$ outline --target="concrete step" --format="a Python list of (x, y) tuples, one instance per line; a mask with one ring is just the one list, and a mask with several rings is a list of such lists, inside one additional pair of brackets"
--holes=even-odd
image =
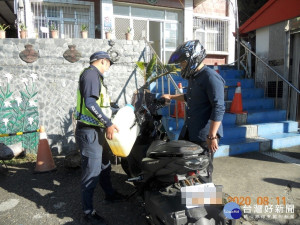
[(221, 139), (218, 151), (215, 153), (214, 157), (223, 157), (242, 154), (245, 153), (250, 152), (265, 151), (270, 149), (270, 141), (266, 140), (262, 138), (240, 138), (236, 139)]
[[(272, 149), (276, 149), (290, 147), (300, 145), (300, 134), (297, 130), (297, 122), (293, 121), (281, 121), (283, 122), (273, 123), (251, 124), (236, 126), (224, 126), (224, 137), (220, 141), (219, 149), (215, 155), (215, 157), (220, 157), (243, 154), (243, 153), (259, 151), (264, 151)], [(163, 117), (162, 120), (163, 125), (165, 128), (169, 138), (172, 140), (178, 140), (182, 128), (184, 123), (184, 119), (178, 119), (178, 127), (176, 124), (176, 119), (171, 117)], [(266, 130), (269, 128), (269, 133), (268, 135)], [(271, 132), (282, 132), (280, 133), (270, 133)]]
[(238, 125), (253, 124), (271, 122), (283, 121), (286, 120), (286, 110), (268, 109), (264, 110), (248, 110), (247, 113), (241, 114), (237, 114), (225, 113), (224, 116), (223, 121), (223, 125), (231, 126)]
[(289, 133), (280, 133), (274, 134), (262, 135), (262, 137), (271, 141), (271, 148), (273, 149), (277, 149), (291, 147), (300, 145), (300, 133), (298, 132), (291, 132)]
[(237, 114), (225, 113), (223, 118), (223, 122), (222, 120), (223, 125), (235, 126), (234, 125), (236, 124), (237, 118), (238, 117)]
[(282, 133), (297, 132), (298, 128), (298, 123), (294, 121), (279, 121), (281, 122), (273, 123), (269, 123), (253, 124), (249, 124), (237, 126), (223, 126), (224, 134), (223, 140), (224, 139), (229, 139), (248, 138), (255, 138), (259, 136), (260, 137), (266, 135), (280, 133)]
[[(234, 125), (236, 122), (236, 118), (240, 119), (240, 118), (244, 120), (244, 122), (242, 123), (238, 123), (236, 124), (257, 123), (270, 122), (282, 120), (285, 120), (285, 110), (279, 110), (273, 109), (274, 107), (274, 100), (265, 98), (263, 99), (247, 99), (243, 101), (243, 108), (245, 112), (245, 114), (237, 114), (225, 115), (231, 113), (225, 113), (223, 121), (224, 124), (230, 124)], [(161, 115), (169, 115), (169, 107), (164, 107), (157, 112)], [(171, 115), (173, 115), (175, 107), (175, 102), (176, 101), (172, 100), (170, 106)], [(231, 102), (229, 101), (225, 101), (226, 111), (229, 112), (231, 104)], [(267, 118), (270, 120), (266, 121), (264, 117), (268, 117), (269, 115), (273, 117), (271, 118)]]
[[(264, 90), (261, 88), (244, 88), (246, 89), (242, 89), (242, 99), (262, 98), (264, 97)], [(233, 87), (231, 87), (227, 89), (227, 96), (225, 96), (225, 99), (228, 100), (233, 100), (233, 99), (235, 92), (235, 88)]]
[(236, 87), (238, 82), (241, 82), (241, 86), (242, 90), (246, 88), (254, 88), (254, 80), (252, 79), (226, 79), (226, 81), (225, 85), (229, 87)]
[(268, 109), (270, 110), (259, 110), (261, 111), (255, 110), (248, 110), (246, 124), (251, 124), (262, 123), (271, 122), (282, 121), (286, 120), (286, 110)]
[[(244, 72), (240, 70), (220, 70), (220, 74), (226, 81), (226, 86), (229, 86), (236, 87), (237, 83), (237, 82), (241, 82), (242, 88), (253, 88), (254, 86), (254, 80), (252, 79), (243, 79)], [(163, 79), (165, 91), (165, 94), (168, 90), (168, 84), (167, 77), (165, 76), (161, 79), (159, 79), (155, 82), (151, 83), (150, 88), (151, 92), (155, 92), (156, 90), (156, 85), (158, 91), (161, 92), (162, 82)], [(187, 87), (188, 83), (189, 82), (181, 77), (182, 76), (171, 75), (177, 85), (179, 82), (182, 83), (183, 87)], [(171, 93), (175, 93), (174, 90), (175, 90), (172, 84), (170, 85), (171, 91)], [(230, 92), (230, 97), (232, 94), (232, 89)], [(234, 92), (235, 88), (233, 91)]]
[[(244, 138), (250, 136), (257, 136), (253, 134), (254, 135), (249, 134), (251, 135), (248, 134), (250, 129), (251, 128), (246, 126), (248, 125), (242, 125), (240, 126), (223, 126), (223, 135), (224, 135), (222, 139), (231, 139)], [(251, 132), (254, 133), (256, 132)]]
[[(285, 133), (296, 132), (298, 131), (298, 122), (294, 121), (283, 121), (263, 123), (250, 124), (236, 125), (234, 121), (236, 121), (235, 114), (228, 114), (226, 113), (223, 120), (223, 125), (224, 135), (223, 139), (247, 138), (253, 138), (259, 136), (265, 137), (271, 134)], [(163, 124), (169, 126), (169, 131), (173, 131), (179, 129), (180, 130), (184, 123), (184, 119), (178, 117), (179, 123), (178, 128), (176, 126), (176, 118), (172, 117), (163, 117), (166, 122)], [(231, 120), (231, 123), (224, 123), (224, 120), (228, 118)]]
[(294, 121), (279, 121), (281, 122), (265, 123), (258, 124), (254, 124), (252, 125), (257, 126), (257, 135), (260, 136), (267, 136), (271, 134), (278, 133), (284, 133), (297, 132), (298, 130), (298, 122)]
[[(273, 109), (274, 107), (274, 99), (268, 98), (258, 98), (254, 99), (243, 99), (242, 101), (243, 111), (252, 110), (256, 110)], [(225, 101), (226, 110), (229, 111), (232, 103), (232, 101)]]
[(244, 71), (240, 70), (219, 70), (219, 74), (223, 77), (223, 79), (227, 80), (228, 79), (242, 79), (244, 75)]

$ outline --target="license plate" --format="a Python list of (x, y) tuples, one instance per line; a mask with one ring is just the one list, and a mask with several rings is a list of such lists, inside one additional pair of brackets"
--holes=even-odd
[(223, 186), (221, 185), (215, 185), (212, 183), (208, 183), (204, 184), (196, 185), (181, 187), (181, 200), (182, 204), (186, 205), (187, 208), (192, 208), (206, 205), (217, 204), (222, 204), (223, 194), (222, 190)]

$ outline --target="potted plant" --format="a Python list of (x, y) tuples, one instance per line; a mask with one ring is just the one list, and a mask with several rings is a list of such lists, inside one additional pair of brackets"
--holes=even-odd
[(58, 39), (58, 30), (55, 23), (52, 22), (50, 26), (51, 37), (56, 39), (57, 37)]
[(21, 23), (19, 26), (20, 30), (20, 37), (21, 39), (25, 39), (27, 36), (27, 28), (25, 24)]
[(82, 38), (87, 39), (88, 37), (88, 25), (84, 24), (82, 24), (81, 27), (81, 32)]
[(2, 39), (6, 38), (6, 29), (10, 27), (9, 25), (1, 24), (0, 25), (0, 39)]
[(113, 29), (111, 27), (107, 29), (106, 28), (105, 35), (106, 39), (111, 39), (111, 37)]
[(126, 40), (131, 40), (132, 39), (131, 32), (134, 30), (130, 27), (128, 27), (126, 33), (125, 34)]

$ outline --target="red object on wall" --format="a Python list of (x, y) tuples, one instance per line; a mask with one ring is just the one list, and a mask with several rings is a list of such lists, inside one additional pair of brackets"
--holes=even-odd
[(299, 0), (270, 0), (264, 5), (251, 17), (239, 28), (240, 34), (244, 34), (254, 30), (274, 24), (283, 21), (300, 16), (300, 4)]

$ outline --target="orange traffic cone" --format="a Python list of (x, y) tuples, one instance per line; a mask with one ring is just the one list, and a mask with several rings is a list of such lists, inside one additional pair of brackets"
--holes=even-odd
[(55, 170), (56, 170), (56, 168), (49, 145), (47, 138), (47, 135), (43, 126), (41, 126), (40, 129), (40, 138), (38, 146), (37, 160), (36, 165), (34, 172), (36, 173), (49, 172)]
[[(184, 109), (185, 107), (184, 102), (181, 101), (177, 101), (178, 117), (179, 118), (184, 118)], [(178, 87), (181, 93), (183, 93), (182, 84), (183, 83), (178, 83)], [(176, 117), (176, 105), (175, 107), (173, 117)]]
[(217, 62), (215, 62), (214, 67), (215, 73), (216, 71), (219, 75), (220, 72), (219, 71)]
[(230, 113), (240, 114), (245, 113), (247, 112), (243, 112), (242, 100), (241, 87), (241, 83), (239, 82), (238, 81), (234, 96), (232, 103), (231, 102)]

